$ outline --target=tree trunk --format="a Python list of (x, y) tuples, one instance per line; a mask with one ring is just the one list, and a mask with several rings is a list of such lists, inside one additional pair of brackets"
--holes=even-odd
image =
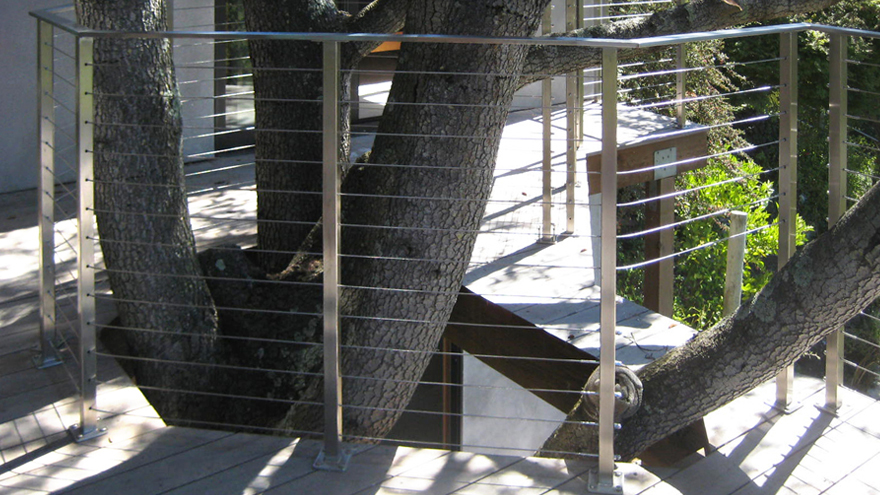
[[(279, 272), (286, 267), (321, 215), (322, 99), (322, 43), (263, 40), (251, 40), (248, 44), (254, 67), (256, 130), (256, 181), (258, 193), (258, 242), (261, 264), (268, 272)], [(247, 28), (252, 31), (279, 32), (340, 32), (346, 18), (330, 0), (287, 0), (283, 1), (249, 0), (244, 2)], [(345, 137), (349, 126), (350, 72), (342, 72), (340, 98), (340, 130)], [(346, 138), (340, 151), (342, 159), (347, 158), (349, 146)]]
[[(287, 266), (321, 216), (322, 104), (322, 43), (261, 40), (251, 40), (248, 45), (254, 68), (256, 128), (256, 180), (258, 192), (258, 241), (261, 265), (268, 273), (280, 272)], [(247, 30), (269, 32), (345, 32), (350, 30), (385, 33), (400, 29), (408, 0), (376, 0), (354, 16), (338, 10), (332, 0), (286, 0), (282, 1), (244, 0)], [(348, 159), (350, 144), (351, 71), (377, 43), (345, 43), (342, 48), (339, 99), (340, 158), (344, 161)]]
[[(738, 397), (771, 378), (790, 365), (832, 331), (842, 326), (880, 296), (880, 186), (875, 185), (832, 229), (808, 244), (791, 259), (751, 301), (741, 306), (736, 313), (638, 372), (644, 387), (642, 408), (632, 417), (623, 421), (615, 442), (615, 451), (625, 459), (630, 459), (649, 446)], [(541, 450), (596, 452), (596, 429), (567, 424), (560, 427)], [(585, 420), (588, 409), (579, 403), (566, 419), (573, 421)]]
[[(170, 40), (97, 38), (95, 45), (95, 207), (101, 244), (124, 336), (137, 356), (149, 359), (135, 362), (139, 380), (164, 390), (200, 389), (210, 380), (206, 373), (194, 371), (192, 366), (173, 366), (178, 362), (211, 362), (215, 353), (216, 311), (195, 257), (195, 245), (187, 208), (181, 153), (181, 119), (177, 85), (172, 64)], [(143, 31), (166, 29), (165, 4), (147, 0), (82, 0), (76, 3), (78, 22), (93, 29)], [(172, 419), (188, 417), (205, 403), (155, 391), (150, 397), (161, 413)]]
[[(368, 164), (355, 167), (346, 178), (343, 188), (342, 279), (343, 342), (342, 375), (361, 377), (343, 381), (344, 416), (344, 431), (354, 439), (371, 440), (385, 437), (408, 402), (439, 340), (463, 279), (491, 187), (497, 150), (526, 50), (512, 46), (414, 44), (403, 45), (389, 99)], [(536, 30), (547, 0), (506, 1), (503, 7), (483, 2), (465, 4), (448, 0), (431, 0), (412, 5), (406, 19), (407, 33), (454, 34), (484, 36), (527, 36)], [(320, 408), (293, 408), (284, 425), (295, 429), (322, 421)], [(439, 70), (451, 73), (447, 75), (428, 74)]]

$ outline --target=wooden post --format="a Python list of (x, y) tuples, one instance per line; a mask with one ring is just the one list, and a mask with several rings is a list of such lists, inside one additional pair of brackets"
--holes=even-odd
[(723, 306), (723, 316), (727, 316), (733, 313), (741, 303), (744, 266), (744, 259), (746, 247), (746, 229), (748, 216), (745, 212), (731, 212), (728, 244), (726, 273)]
[[(673, 313), (674, 261), (671, 257), (649, 265), (645, 267), (644, 297), (644, 306), (649, 309), (660, 314), (671, 317)], [(665, 198), (649, 202), (646, 207), (645, 217), (646, 229), (654, 229), (674, 223), (674, 198)], [(674, 231), (670, 228), (646, 235), (645, 242), (645, 260), (660, 259), (673, 253)], [(647, 185), (647, 198), (655, 198), (673, 193), (675, 177), (668, 177), (659, 180), (649, 181)]]

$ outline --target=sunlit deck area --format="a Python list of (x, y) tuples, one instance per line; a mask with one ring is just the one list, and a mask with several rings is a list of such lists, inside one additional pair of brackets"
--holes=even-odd
[[(0, 449), (0, 492), (14, 494), (59, 493), (218, 493), (318, 493), (327, 495), (416, 493), (435, 494), (586, 494), (588, 463), (581, 462), (398, 447), (387, 445), (359, 447), (345, 473), (313, 470), (312, 465), (321, 445), (316, 441), (165, 426), (139, 392), (112, 360), (102, 360), (99, 375), (103, 383), (100, 396), (101, 424), (108, 429), (106, 435), (75, 444), (66, 429), (79, 420), (75, 390), (62, 366), (38, 371), (30, 361), (36, 352), (37, 332), (36, 297), (33, 293), (1, 303), (3, 327), (0, 337)], [(698, 453), (670, 467), (644, 467), (634, 464), (618, 465), (626, 475), (625, 494), (720, 494), (794, 493), (865, 494), (880, 493), (877, 471), (880, 467), (880, 403), (846, 388), (842, 391), (844, 406), (837, 417), (815, 408), (825, 401), (820, 380), (799, 377), (794, 385), (801, 407), (790, 414), (782, 414), (770, 407), (775, 391), (770, 383), (706, 417), (710, 443), (717, 449), (706, 456)], [(5, 252), (14, 230), (1, 233)], [(4, 196), (4, 217), (10, 217), (9, 196)]]

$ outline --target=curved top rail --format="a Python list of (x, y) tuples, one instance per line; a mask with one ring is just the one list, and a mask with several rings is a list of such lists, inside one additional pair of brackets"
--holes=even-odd
[(880, 32), (870, 31), (858, 29), (824, 25), (814, 25), (814, 29), (829, 34), (843, 34), (851, 36), (871, 38), (880, 38)]
[(144, 38), (155, 39), (178, 38), (195, 38), (229, 40), (256, 39), (268, 40), (360, 42), (413, 42), (428, 43), (531, 45), (631, 49), (670, 46), (693, 42), (815, 30), (829, 33), (835, 32), (859, 36), (880, 38), (880, 33), (808, 23), (799, 23), (698, 32), (632, 39), (585, 38), (565, 37), (516, 37), (504, 38), (468, 36), (409, 34), (260, 32), (240, 31), (113, 31), (88, 29), (60, 15), (72, 11), (72, 5), (30, 12), (31, 16), (77, 36), (101, 38)]
[(693, 42), (735, 38), (804, 31), (817, 28), (821, 25), (806, 23), (793, 23), (789, 24), (743, 28), (737, 28), (691, 33), (686, 33), (629, 40), (637, 44), (638, 48), (650, 48), (675, 45)]

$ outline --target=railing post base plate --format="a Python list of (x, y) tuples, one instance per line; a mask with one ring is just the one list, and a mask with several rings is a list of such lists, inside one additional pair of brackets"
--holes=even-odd
[(82, 428), (77, 424), (73, 424), (68, 430), (68, 432), (71, 436), (74, 442), (78, 443), (93, 439), (103, 435), (107, 433), (107, 428), (98, 428), (89, 432), (83, 432)]
[(840, 401), (835, 405), (827, 405), (829, 404), (818, 405), (814, 406), (819, 410), (838, 418), (843, 407), (843, 403)]
[(788, 415), (793, 413), (797, 411), (803, 407), (803, 403), (799, 401), (792, 401), (786, 404), (786, 403), (777, 402), (767, 402), (772, 408), (784, 414)]
[(32, 361), (36, 369), (42, 370), (63, 364), (63, 361), (54, 346), (52, 346), (49, 355), (40, 354), (32, 357)]
[(352, 456), (352, 450), (349, 448), (343, 448), (338, 456), (328, 456), (323, 449), (321, 450), (313, 464), (313, 468), (317, 470), (341, 472), (346, 471), (350, 460)]
[(598, 468), (589, 470), (588, 483), (588, 493), (599, 494), (612, 494), (619, 495), (624, 493), (623, 486), (624, 477), (621, 470), (615, 468), (612, 475), (612, 479), (610, 484), (601, 481), (599, 475)]

